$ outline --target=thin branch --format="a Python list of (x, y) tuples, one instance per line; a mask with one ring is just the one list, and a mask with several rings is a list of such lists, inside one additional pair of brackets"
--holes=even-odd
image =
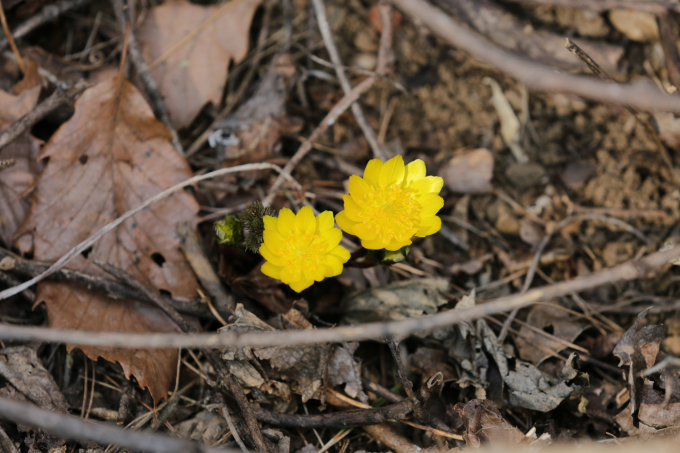
[[(541, 256), (554, 234), (558, 232), (568, 225), (575, 222), (587, 220), (593, 220), (605, 222), (617, 226), (634, 235), (646, 244), (650, 243), (649, 239), (641, 232), (622, 220), (600, 214), (592, 213), (586, 213), (573, 216), (564, 219), (557, 224), (540, 242), (533, 257), (529, 268), (520, 295), (527, 292), (532, 282), (539, 264)], [(498, 338), (499, 344), (505, 339), (511, 324), (516, 316), (520, 308), (514, 308), (504, 323)], [(576, 293), (576, 290), (571, 293)]]
[(451, 18), (440, 9), (433, 6), (424, 0), (392, 0), (395, 5), (416, 19), (450, 44), (526, 84), (528, 88), (539, 91), (560, 92), (598, 101), (627, 106), (645, 111), (670, 111), (680, 113), (680, 97), (672, 96), (661, 93), (648, 81), (625, 84), (611, 84), (589, 77), (556, 72), (553, 68), (542, 65), (499, 48)]
[(444, 311), (434, 315), (382, 323), (369, 323), (360, 325), (301, 331), (284, 331), (248, 333), (224, 332), (208, 334), (141, 334), (102, 332), (89, 332), (73, 330), (58, 330), (40, 327), (25, 327), (10, 325), (0, 325), (0, 340), (33, 341), (55, 342), (85, 345), (131, 348), (179, 348), (265, 346), (281, 346), (378, 339), (383, 337), (403, 339), (416, 332), (443, 327), (530, 305), (537, 302), (587, 290), (603, 285), (642, 277), (680, 256), (680, 245), (670, 249), (653, 253), (643, 258), (631, 261), (581, 277), (530, 290), (525, 293), (500, 298), (464, 309)]
[[(324, 43), (334, 67), (341, 86), (345, 94), (349, 94), (352, 90), (352, 87), (347, 76), (335, 42), (327, 16), (324, 0), (312, 0), (318, 24)], [(385, 161), (387, 157), (384, 150), (377, 140), (377, 136), (372, 128), (368, 123), (361, 107), (358, 103), (353, 103), (351, 107), (352, 112), (373, 151), (375, 157)], [(387, 27), (383, 24), (384, 30), (381, 41), (380, 53), (383, 61), (387, 61), (387, 56), (382, 54), (388, 54), (391, 49), (392, 30), (390, 17)], [(387, 72), (388, 64), (384, 64), (376, 72), (382, 75)], [(383, 40), (387, 43), (383, 48)]]
[(303, 143), (283, 169), (281, 175), (279, 175), (270, 189), (268, 194), (262, 202), (264, 206), (269, 206), (275, 197), (284, 180), (283, 174), (289, 174), (295, 167), (313, 147), (314, 144), (327, 129), (365, 92), (372, 87), (377, 79), (376, 77), (369, 77), (358, 84), (334, 106), (308, 138)]
[(71, 89), (64, 91), (59, 88), (51, 95), (32, 110), (14, 122), (5, 130), (0, 135), (0, 151), (19, 136), (56, 109), (62, 105), (69, 104), (81, 93), (92, 85), (84, 80), (79, 80)]
[(283, 179), (287, 179), (297, 188), (302, 188), (291, 176), (278, 166), (270, 163), (254, 163), (220, 169), (201, 175), (190, 178), (167, 189), (148, 199), (139, 206), (128, 211), (113, 221), (104, 226), (97, 232), (77, 245), (64, 255), (45, 271), (39, 275), (20, 285), (0, 291), (0, 300), (3, 300), (16, 294), (43, 280), (48, 276), (60, 269), (86, 249), (91, 246), (107, 233), (113, 230), (126, 220), (149, 206), (186, 187), (195, 183), (227, 174), (245, 171), (271, 169), (283, 174)]
[(26, 75), (26, 67), (14, 39), (6, 19), (3, 6), (0, 0), (0, 20), (5, 35), (16, 58), (19, 67), (21, 71), (24, 76)]
[(73, 416), (45, 410), (39, 408), (30, 404), (21, 403), (7, 398), (0, 398), (0, 416), (13, 422), (41, 429), (60, 438), (95, 442), (99, 444), (113, 444), (141, 451), (152, 451), (162, 453), (242, 453), (235, 449), (212, 448), (189, 440), (174, 438), (157, 434), (148, 434), (131, 430), (127, 430), (111, 425), (82, 420)]

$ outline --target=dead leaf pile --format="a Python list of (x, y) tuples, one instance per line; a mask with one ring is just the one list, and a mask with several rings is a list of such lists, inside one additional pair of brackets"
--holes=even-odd
[[(474, 323), (464, 322), (452, 327), (435, 331), (431, 336), (448, 348), (448, 356), (460, 365), (461, 374), (456, 382), (462, 388), (474, 386), (476, 398), (497, 401), (506, 400), (511, 406), (544, 412), (555, 409), (565, 398), (582, 393), (588, 386), (588, 375), (579, 371), (575, 353), (570, 357), (563, 366), (552, 374), (539, 370), (534, 364), (520, 360), (498, 343), (497, 337), (485, 320), (481, 319)], [(474, 292), (471, 296), (464, 296), (455, 307), (458, 311), (475, 305)]]
[[(230, 371), (246, 389), (250, 390), (256, 402), (273, 404), (276, 411), (285, 412), (293, 410), (297, 407), (293, 394), (301, 395), (303, 403), (312, 398), (325, 401), (326, 375), (331, 386), (344, 385), (344, 389), (349, 396), (367, 402), (367, 397), (362, 390), (360, 365), (352, 355), (357, 346), (353, 344), (332, 346), (324, 342), (323, 344), (302, 346), (225, 348), (221, 354)], [(221, 329), (240, 333), (282, 330), (294, 330), (313, 329), (312, 324), (295, 308), (267, 323), (245, 309), (239, 303), (229, 324)]]
[[(18, 234), (17, 246), (23, 253), (32, 252), (37, 260), (54, 261), (107, 224), (157, 193), (192, 176), (189, 166), (169, 143), (170, 133), (154, 116), (151, 109), (137, 89), (125, 79), (117, 77), (100, 83), (85, 91), (77, 101), (73, 117), (61, 126), (41, 151), (39, 158), (49, 160), (36, 184), (30, 213)], [(128, 220), (69, 263), (69, 267), (96, 275), (105, 275), (95, 263), (102, 262), (127, 271), (148, 287), (170, 292), (175, 297), (197, 297), (198, 284), (180, 249), (175, 227), (178, 222), (194, 221), (199, 206), (187, 192), (178, 192)], [(160, 310), (129, 300), (114, 300), (98, 292), (66, 283), (42, 282), (37, 287), (36, 303), (46, 302), (50, 327), (60, 329), (130, 332), (172, 332), (178, 329)], [(156, 401), (164, 397), (174, 381), (177, 354), (175, 350), (118, 349), (106, 347), (81, 347), (93, 361), (99, 357), (121, 364), (126, 376), (135, 375), (142, 388), (148, 387)]]

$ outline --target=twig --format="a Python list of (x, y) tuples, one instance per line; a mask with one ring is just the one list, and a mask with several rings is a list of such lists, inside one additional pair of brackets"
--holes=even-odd
[[(201, 351), (211, 364), (220, 379), (221, 383), (237, 402), (245, 419), (252, 439), (259, 453), (269, 453), (266, 443), (259, 427), (253, 411), (243, 390), (220, 357), (214, 349), (202, 348)], [(106, 264), (96, 263), (103, 269), (120, 280), (142, 292), (151, 300), (177, 324), (184, 333), (196, 333), (197, 329), (187, 321), (158, 294), (139, 282), (135, 277), (125, 271)]]
[(180, 245), (190, 265), (204, 288), (214, 300), (217, 307), (225, 311), (234, 310), (236, 303), (233, 296), (227, 292), (206, 255), (199, 236), (189, 223), (180, 223), (177, 227), (177, 233), (180, 239)]
[[(0, 281), (4, 283), (8, 286), (15, 286), (22, 283), (21, 281), (12, 275), (0, 270)], [(22, 291), (21, 295), (22, 294), (31, 304), (35, 301), (35, 292), (29, 289)]]
[(372, 437), (383, 444), (389, 449), (394, 451), (397, 453), (417, 453), (423, 450), (422, 448), (415, 445), (405, 437), (395, 431), (388, 424), (379, 424), (381, 425), (367, 426), (362, 428)]
[[(336, 46), (328, 20), (325, 5), (323, 0), (312, 0), (318, 25), (326, 48), (333, 64), (339, 81), (344, 93), (347, 95), (352, 91), (352, 87), (346, 75), (343, 64)], [(358, 102), (351, 105), (352, 112), (373, 151), (374, 157), (378, 158), (384, 161), (387, 160), (386, 153), (378, 141), (375, 132), (368, 123), (361, 107)], [(386, 23), (383, 18), (383, 31), (379, 54), (380, 63), (376, 73), (381, 76), (386, 74), (388, 68), (387, 59), (391, 48), (392, 32), (391, 12)], [(390, 8), (381, 4), (381, 18), (383, 15), (383, 8)]]
[[(51, 5), (45, 6), (39, 13), (34, 15), (29, 19), (16, 27), (13, 33), (13, 37), (16, 39), (20, 39), (38, 27), (44, 24), (52, 21), (64, 13), (70, 10), (84, 5), (90, 2), (92, 0), (64, 0), (64, 1)], [(7, 37), (0, 38), (0, 50), (4, 49), (9, 44)]]
[(460, 248), (465, 251), (469, 251), (469, 245), (449, 228), (445, 225), (442, 224), (440, 229), (439, 234), (449, 241), (454, 245)]
[[(281, 173), (289, 174), (312, 148), (315, 141), (317, 141), (320, 137), (337, 119), (341, 115), (366, 91), (372, 87), (377, 78), (370, 76), (355, 86), (350, 93), (346, 94), (329, 112), (308, 138), (302, 144), (283, 169)], [(284, 181), (284, 177), (279, 175), (270, 189), (268, 194), (262, 202), (266, 206), (270, 205)]]
[(248, 453), (248, 450), (241, 439), (239, 434), (229, 413), (229, 410), (225, 404), (222, 408), (222, 414), (225, 419), (234, 438), (243, 452)]
[(399, 343), (393, 339), (389, 338), (385, 338), (384, 340), (387, 344), (394, 359), (397, 370), (397, 377), (408, 397), (408, 398), (413, 399), (415, 398), (413, 391), (413, 385), (411, 381), (407, 378), (405, 373), (403, 361), (401, 357), (401, 352), (399, 347)]
[(670, 111), (680, 113), (680, 97), (665, 95), (657, 91), (655, 87), (647, 82), (636, 82), (629, 84), (611, 84), (589, 77), (557, 72), (553, 69), (503, 50), (466, 28), (439, 9), (422, 0), (392, 0), (394, 4), (429, 28), (436, 34), (452, 45), (466, 52), (475, 58), (486, 63), (526, 84), (528, 88), (539, 91), (559, 92), (578, 96), (589, 99), (632, 107), (644, 111)]
[[(171, 134), (171, 143), (181, 156), (185, 156), (178, 134), (170, 118), (170, 114), (161, 95), (158, 85), (151, 75), (149, 67), (144, 59), (141, 49), (134, 33), (132, 25), (129, 31), (128, 44), (128, 48), (131, 60), (134, 65), (141, 80), (155, 114), (164, 124)], [(126, 24), (129, 20), (124, 11), (123, 4), (123, 0), (111, 0), (119, 24), (124, 34), (126, 29)]]
[(139, 206), (128, 211), (118, 218), (104, 226), (94, 234), (77, 245), (59, 259), (44, 272), (28, 281), (20, 285), (0, 291), (0, 300), (3, 300), (24, 290), (44, 279), (63, 267), (82, 252), (95, 243), (103, 236), (114, 229), (126, 220), (158, 201), (165, 198), (173, 193), (197, 182), (217, 177), (222, 175), (244, 171), (271, 169), (284, 174), (283, 178), (294, 184), (297, 189), (301, 187), (290, 175), (278, 166), (270, 163), (254, 163), (220, 169), (201, 175), (190, 178), (169, 188), (146, 200)]
[(599, 12), (615, 9), (625, 9), (643, 11), (654, 13), (662, 13), (670, 10), (680, 12), (680, 4), (674, 1), (654, 0), (501, 0), (507, 3), (521, 3), (537, 5), (541, 5), (562, 6), (572, 8), (584, 9)]
[(3, 5), (1, 0), (0, 1), (0, 22), (2, 23), (2, 27), (7, 40), (8, 40), (11, 47), (12, 51), (16, 57), (17, 63), (21, 71), (24, 76), (26, 75), (26, 67), (16, 44), (13, 37), (5, 16)]
[[(153, 303), (144, 294), (116, 280), (108, 279), (68, 268), (63, 268), (48, 276), (48, 280), (81, 284), (91, 289), (96, 289), (115, 299), (125, 298), (147, 303)], [(26, 260), (0, 247), (0, 271), (10, 271), (33, 277), (40, 274), (49, 268), (52, 263)], [(191, 299), (187, 298), (179, 299), (162, 296), (177, 310), (184, 313), (205, 318), (211, 316), (210, 310), (202, 304), (198, 298)], [(23, 292), (29, 300), (34, 301), (35, 295), (30, 289)], [(12, 277), (13, 285), (20, 285), (20, 281)]]
[[(527, 292), (532, 282), (539, 264), (542, 253), (554, 234), (573, 222), (592, 220), (602, 221), (619, 227), (634, 235), (646, 244), (650, 243), (649, 239), (641, 232), (622, 220), (600, 214), (592, 213), (586, 213), (573, 216), (564, 219), (557, 224), (540, 242), (535, 252), (529, 268), (520, 295)], [(511, 311), (508, 317), (505, 321), (502, 329), (498, 336), (499, 344), (504, 340), (511, 324), (520, 308), (516, 308)], [(576, 293), (576, 290), (571, 293)]]
[(234, 449), (212, 448), (192, 441), (155, 434), (150, 434), (124, 429), (110, 425), (82, 420), (73, 416), (41, 409), (30, 404), (21, 403), (7, 398), (0, 398), (0, 416), (8, 420), (25, 425), (44, 430), (60, 438), (95, 442), (99, 444), (105, 444), (112, 443), (120, 446), (142, 451), (152, 451), (162, 453), (243, 453), (239, 450)]
[(58, 87), (55, 92), (29, 112), (17, 120), (0, 134), (0, 151), (24, 132), (28, 130), (38, 122), (62, 105), (72, 103), (75, 98), (92, 85), (84, 80), (79, 80), (71, 89), (64, 91)]
[(375, 340), (385, 337), (403, 339), (416, 332), (443, 327), (526, 306), (545, 300), (583, 291), (607, 284), (640, 278), (680, 256), (680, 245), (670, 249), (653, 253), (643, 258), (631, 261), (581, 277), (530, 290), (525, 293), (500, 298), (460, 310), (443, 311), (435, 315), (397, 321), (301, 331), (283, 331), (247, 333), (224, 332), (208, 334), (142, 334), (103, 332), (89, 332), (73, 330), (58, 330), (40, 327), (26, 327), (10, 325), (0, 325), (0, 340), (57, 342), (83, 345), (134, 348), (197, 348), (206, 347), (281, 346), (350, 341)]
[(5, 453), (20, 453), (19, 451), (4, 430), (0, 426), (0, 449)]

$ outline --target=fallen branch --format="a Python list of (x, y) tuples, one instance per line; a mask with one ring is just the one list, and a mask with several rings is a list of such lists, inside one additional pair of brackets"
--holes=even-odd
[(541, 5), (560, 6), (572, 8), (583, 9), (600, 12), (615, 9), (625, 9), (643, 11), (654, 13), (662, 13), (670, 10), (680, 12), (680, 4), (674, 1), (654, 0), (501, 0), (507, 3), (520, 3), (534, 5)]
[(136, 431), (122, 429), (113, 425), (109, 425), (83, 420), (70, 415), (44, 410), (29, 404), (21, 403), (10, 399), (0, 398), (0, 416), (13, 422), (41, 429), (53, 435), (63, 439), (68, 439), (90, 441), (105, 445), (110, 443), (140, 451), (150, 451), (162, 453), (241, 453), (239, 449), (212, 448), (192, 441), (155, 434), (148, 434)]
[(553, 69), (499, 48), (451, 18), (440, 9), (433, 6), (424, 0), (392, 0), (394, 4), (429, 28), (437, 35), (452, 45), (524, 83), (532, 90), (566, 93), (597, 101), (621, 105), (646, 111), (668, 111), (680, 113), (680, 97), (662, 94), (648, 81), (636, 82), (628, 84), (612, 84), (600, 81), (592, 77), (558, 73)]
[(619, 281), (640, 278), (680, 256), (680, 245), (670, 249), (653, 253), (645, 257), (581, 277), (533, 289), (525, 293), (501, 298), (464, 309), (444, 311), (434, 315), (382, 323), (369, 323), (356, 326), (346, 326), (326, 329), (248, 333), (224, 332), (208, 334), (141, 334), (102, 332), (89, 332), (73, 330), (58, 330), (40, 327), (25, 327), (9, 325), (0, 325), (0, 340), (59, 342), (84, 345), (133, 348), (179, 348), (265, 346), (283, 346), (347, 341), (376, 340), (383, 337), (403, 339), (416, 332), (439, 328), (530, 305), (537, 302), (583, 291)]

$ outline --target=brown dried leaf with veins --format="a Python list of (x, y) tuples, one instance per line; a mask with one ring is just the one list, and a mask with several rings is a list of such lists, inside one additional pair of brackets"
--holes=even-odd
[[(30, 214), (20, 230), (21, 234), (33, 236), (35, 259), (54, 261), (117, 217), (165, 189), (192, 176), (189, 166), (169, 143), (170, 133), (154, 116), (151, 109), (137, 89), (125, 79), (117, 77), (100, 83), (84, 92), (76, 102), (74, 116), (59, 128), (38, 156), (50, 159), (37, 182)], [(127, 271), (145, 285), (158, 290), (166, 290), (179, 297), (196, 297), (198, 286), (194, 274), (181, 252), (175, 229), (176, 223), (195, 220), (198, 205), (190, 195), (180, 191), (141, 212), (104, 236), (93, 247), (70, 262), (70, 267), (95, 275), (106, 275), (94, 262), (103, 262)], [(50, 328), (144, 333), (178, 331), (177, 327), (158, 309), (129, 300), (113, 300), (98, 292), (65, 283), (43, 282), (38, 285), (36, 303), (46, 302)], [(148, 387), (156, 401), (165, 396), (174, 381), (177, 354), (175, 350), (120, 349), (105, 347), (80, 347), (93, 361), (100, 357), (113, 362), (120, 362), (126, 376), (135, 375), (141, 387)], [(25, 253), (25, 241), (18, 240)]]
[(474, 399), (467, 403), (457, 403), (453, 409), (460, 414), (466, 429), (466, 431), (463, 437), (468, 447), (473, 448), (479, 448), (483, 443), (487, 444), (491, 447), (499, 447), (508, 448), (515, 447), (523, 443), (529, 443), (530, 439), (526, 438), (522, 432), (513, 426), (503, 418), (498, 410), (490, 400), (486, 400)]
[[(180, 129), (190, 124), (205, 104), (210, 102), (216, 105), (220, 103), (227, 77), (230, 62), (239, 63), (247, 54), (249, 42), (249, 31), (253, 15), (262, 0), (234, 0), (227, 4), (206, 6), (197, 5), (184, 0), (173, 0), (152, 9), (143, 22), (138, 32), (138, 38), (147, 62), (151, 63), (192, 32), (199, 31), (175, 50), (150, 73), (158, 83), (174, 125)], [(213, 22), (201, 26), (209, 17)]]
[[(11, 244), (15, 233), (25, 219), (30, 207), (30, 203), (22, 199), (24, 192), (31, 187), (41, 167), (36, 158), (40, 150), (40, 142), (28, 133), (24, 133), (2, 149), (0, 156), (4, 160), (14, 159), (15, 165), (0, 171), (0, 241), (8, 248)], [(36, 106), (41, 90), (41, 86), (35, 86), (15, 95), (0, 90), (0, 132), (4, 131), (14, 122), (30, 111)]]

